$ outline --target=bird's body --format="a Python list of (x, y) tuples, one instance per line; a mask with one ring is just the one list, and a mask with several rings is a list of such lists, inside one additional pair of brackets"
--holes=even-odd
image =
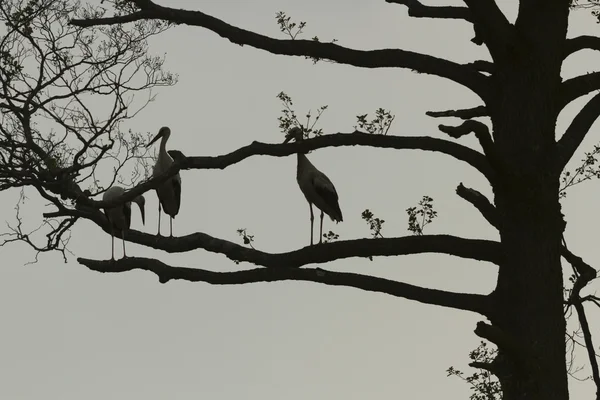
[[(343, 222), (343, 216), (339, 204), (339, 197), (333, 184), (329, 178), (315, 167), (308, 159), (304, 153), (297, 153), (297, 172), (296, 176), (297, 182), (309, 205), (310, 209), (311, 231), (311, 246), (313, 243), (313, 233), (314, 217), (312, 205), (314, 204), (321, 211), (320, 222), (320, 238), (319, 243), (322, 243), (323, 231), (323, 220), (324, 214), (328, 214), (332, 221), (339, 222)], [(289, 132), (284, 143), (293, 139), (299, 141), (303, 140), (303, 133), (300, 128), (294, 127)]]
[(343, 216), (338, 203), (339, 198), (336, 190), (333, 184), (329, 178), (315, 167), (308, 159), (305, 154), (299, 153), (297, 155), (298, 160), (297, 167), (297, 181), (299, 186), (307, 201), (315, 206), (329, 216), (333, 222), (343, 222)]
[[(170, 218), (170, 234), (172, 237), (172, 221), (179, 212), (181, 201), (181, 178), (179, 172), (155, 189), (159, 200), (159, 211), (158, 234), (160, 237), (160, 224), (161, 208)], [(167, 171), (173, 163), (173, 159), (168, 153), (166, 149), (166, 144), (170, 136), (171, 130), (167, 127), (162, 127), (157, 135), (148, 145), (149, 146), (161, 137), (160, 149), (157, 160), (153, 169), (153, 177), (161, 175)]]
[[(111, 229), (112, 251), (112, 258), (114, 261), (114, 231), (121, 231), (123, 243), (123, 249), (124, 257), (126, 257), (125, 248), (125, 238), (124, 240), (125, 231), (129, 230), (131, 223), (131, 202), (127, 202), (119, 206), (106, 209), (104, 211), (110, 224)], [(112, 186), (103, 194), (103, 200), (110, 200), (118, 197), (125, 193), (125, 191), (122, 187), (116, 186)], [(138, 196), (133, 200), (139, 205), (141, 212), (143, 223), (145, 219), (144, 212), (144, 207), (145, 201), (143, 196)]]

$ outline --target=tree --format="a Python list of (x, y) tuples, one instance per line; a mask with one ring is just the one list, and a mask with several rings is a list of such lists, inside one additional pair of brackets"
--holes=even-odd
[[(4, 3), (4, 21), (12, 30), (9, 34), (34, 49), (24, 54), (16, 44), (3, 47), (2, 106), (8, 116), (2, 123), (4, 139), (3, 188), (32, 186), (57, 208), (43, 216), (62, 221), (49, 227), (48, 245), (41, 247), (17, 227), (13, 238), (30, 242), (39, 250), (61, 249), (63, 236), (78, 219), (88, 219), (109, 231), (100, 209), (124, 203), (151, 189), (183, 169), (222, 169), (255, 155), (286, 156), (297, 152), (335, 146), (365, 146), (440, 152), (466, 163), (481, 173), (494, 189), (492, 202), (477, 190), (459, 184), (456, 194), (474, 206), (499, 233), (500, 241), (465, 239), (451, 235), (423, 235), (423, 226), (435, 216), (424, 197), (419, 209), (408, 209), (415, 235), (389, 239), (381, 236), (382, 221), (368, 211), (362, 215), (374, 231), (374, 238), (333, 242), (280, 254), (270, 254), (200, 233), (174, 238), (162, 238), (136, 231), (128, 232), (127, 241), (176, 253), (200, 249), (223, 254), (235, 261), (255, 263), (259, 268), (228, 273), (170, 266), (156, 259), (130, 258), (114, 262), (79, 258), (80, 263), (99, 272), (120, 272), (140, 269), (154, 272), (163, 283), (176, 279), (222, 284), (238, 284), (263, 281), (299, 280), (354, 287), (440, 306), (474, 312), (488, 320), (478, 323), (474, 333), (499, 347), (494, 359), (476, 360), (474, 365), (498, 377), (504, 399), (568, 399), (565, 308), (576, 308), (599, 396), (600, 378), (584, 304), (599, 302), (595, 296), (580, 294), (597, 272), (568, 249), (562, 235), (566, 224), (559, 201), (565, 188), (580, 181), (564, 170), (600, 113), (600, 95), (593, 95), (561, 136), (556, 129), (557, 117), (568, 104), (600, 88), (600, 72), (563, 80), (560, 73), (564, 59), (581, 50), (600, 48), (598, 37), (586, 36), (566, 39), (570, 1), (564, 0), (520, 0), (517, 22), (510, 23), (493, 0), (464, 0), (465, 6), (435, 7), (409, 0), (386, 0), (409, 8), (409, 15), (420, 18), (442, 18), (466, 21), (474, 26), (473, 44), (486, 46), (491, 59), (461, 64), (425, 54), (397, 49), (357, 50), (336, 44), (296, 38), (304, 24), (293, 25), (285, 14), (277, 17), (289, 39), (275, 39), (231, 25), (205, 13), (164, 7), (149, 0), (106, 1), (115, 12), (108, 17), (103, 9), (79, 9), (64, 2), (38, 0), (22, 3)], [(165, 174), (136, 185), (120, 198), (105, 202), (92, 199), (105, 185), (83, 190), (81, 185), (108, 157), (120, 160), (110, 136), (121, 120), (132, 116), (123, 97), (123, 90), (142, 90), (175, 82), (171, 75), (162, 72), (160, 59), (146, 58), (145, 39), (164, 30), (170, 24), (185, 24), (207, 29), (232, 42), (281, 55), (307, 57), (316, 62), (325, 60), (364, 68), (407, 68), (453, 81), (477, 94), (482, 103), (472, 108), (429, 112), (429, 117), (452, 117), (464, 120), (459, 126), (439, 125), (440, 130), (454, 139), (473, 134), (478, 139), (482, 152), (448, 140), (387, 135), (387, 129), (378, 130), (376, 125), (386, 119), (385, 112), (378, 113), (374, 123), (359, 115), (357, 126), (367, 132), (320, 134), (301, 143), (287, 144), (254, 143), (223, 156), (203, 157), (172, 153), (177, 163)], [(301, 267), (351, 257), (393, 256), (422, 253), (440, 253), (492, 263), (499, 267), (496, 289), (488, 295), (466, 294), (426, 288), (372, 276)], [(103, 55), (111, 49), (120, 55), (105, 58), (99, 67), (88, 67), (92, 51), (83, 46), (76, 49), (87, 61), (79, 62), (63, 55), (50, 36), (46, 47), (40, 47), (37, 32), (49, 29), (36, 25), (39, 15), (56, 15), (66, 18), (76, 14), (67, 30), (78, 45), (97, 42), (85, 35), (107, 34), (110, 45), (96, 49)], [(107, 126), (82, 104), (80, 92), (106, 95), (114, 100), (116, 115)], [(68, 143), (79, 141), (78, 148), (44, 147), (45, 141), (61, 145), (68, 142), (36, 132), (32, 115), (48, 115), (70, 135)], [(121, 73), (113, 72), (124, 65), (110, 61), (126, 55), (133, 57), (134, 71), (153, 77), (133, 89)], [(35, 79), (19, 68), (27, 64), (18, 58), (30, 54), (41, 65), (52, 59), (60, 66)], [(561, 256), (573, 267), (573, 287), (564, 284)], [(81, 86), (80, 73), (70, 71), (80, 67), (92, 75), (92, 83)], [(575, 175), (586, 177), (594, 163), (584, 164)], [(139, 136), (133, 135), (120, 143), (139, 143)], [(51, 105), (66, 101), (58, 113)], [(251, 244), (252, 237), (240, 230), (245, 241)], [(487, 124), (475, 118), (490, 118)], [(64, 88), (65, 94), (54, 94)]]

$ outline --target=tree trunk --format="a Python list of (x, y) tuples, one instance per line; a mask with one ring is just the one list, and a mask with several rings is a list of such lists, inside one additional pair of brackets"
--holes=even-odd
[(525, 39), (526, 44), (513, 50), (511, 60), (503, 64), (495, 77), (495, 94), (500, 94), (489, 107), (494, 127), (494, 139), (501, 164), (497, 166), (499, 181), (494, 184), (495, 201), (500, 217), (500, 235), (506, 258), (499, 271), (497, 288), (494, 294), (495, 310), (490, 320), (503, 336), (497, 366), (505, 400), (568, 400), (567, 371), (565, 357), (565, 322), (563, 314), (563, 284), (560, 254), (562, 234), (564, 227), (559, 201), (559, 182), (560, 172), (556, 162), (555, 124), (559, 110), (558, 100), (559, 96), (561, 55), (554, 51), (548, 51), (548, 44), (538, 49)]

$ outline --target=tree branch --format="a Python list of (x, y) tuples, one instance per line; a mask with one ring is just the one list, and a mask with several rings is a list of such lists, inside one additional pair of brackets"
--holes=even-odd
[(487, 46), (493, 59), (496, 60), (504, 56), (507, 51), (507, 46), (514, 34), (514, 26), (509, 23), (506, 17), (498, 7), (495, 0), (463, 0), (471, 12), (476, 34)]
[[(151, 1), (135, 1), (141, 9), (137, 14), (138, 19), (160, 19), (175, 23), (206, 28), (236, 44), (247, 45), (276, 54), (292, 56), (305, 56), (330, 60), (359, 67), (372, 68), (379, 68), (392, 67), (412, 69), (421, 73), (430, 74), (449, 79), (470, 89), (480, 96), (484, 98), (488, 90), (486, 77), (469, 67), (446, 60), (423, 54), (397, 49), (385, 49), (365, 51), (346, 48), (333, 43), (324, 43), (312, 40), (304, 40), (276, 39), (237, 27), (202, 12), (164, 7), (156, 4)], [(117, 23), (114, 18), (84, 19), (73, 19), (70, 24), (83, 27), (98, 25), (108, 25)]]
[(600, 50), (600, 38), (595, 36), (590, 36), (585, 35), (565, 40), (565, 49), (564, 58), (566, 58), (570, 55), (576, 52), (587, 49), (592, 50)]
[(352, 287), (368, 291), (383, 293), (429, 304), (470, 311), (485, 315), (489, 309), (489, 301), (486, 295), (456, 293), (421, 287), (377, 277), (344, 272), (335, 272), (317, 268), (292, 268), (284, 264), (271, 268), (260, 268), (248, 270), (228, 272), (218, 272), (192, 268), (178, 267), (171, 267), (157, 260), (142, 258), (129, 258), (116, 261), (101, 261), (78, 258), (79, 262), (91, 270), (105, 273), (107, 272), (116, 273), (130, 271), (137, 269), (153, 272), (158, 276), (161, 283), (179, 279), (194, 282), (204, 282), (215, 285), (228, 285), (289, 280), (317, 282), (328, 285)]
[[(126, 240), (137, 244), (171, 253), (180, 253), (200, 249), (224, 255), (233, 261), (248, 262), (261, 266), (270, 267), (281, 265), (296, 267), (354, 257), (385, 256), (395, 256), (428, 253), (440, 253), (464, 258), (491, 262), (497, 264), (502, 262), (503, 257), (499, 243), (487, 240), (469, 239), (448, 235), (407, 236), (398, 238), (362, 239), (332, 242), (306, 247), (286, 253), (269, 253), (240, 245), (199, 232), (179, 237), (159, 237), (134, 230), (128, 230), (125, 236)], [(45, 218), (67, 216), (84, 218), (93, 221), (107, 233), (111, 231), (105, 216), (98, 211), (66, 210), (53, 213), (46, 213)], [(121, 237), (121, 232), (115, 232), (115, 237)]]
[(472, 120), (468, 120), (457, 126), (439, 125), (438, 129), (443, 132), (454, 138), (459, 138), (465, 135), (467, 135), (473, 132), (478, 140), (490, 164), (497, 170), (503, 170), (503, 164), (497, 153), (495, 146), (488, 128), (485, 124), (479, 121)]
[(104, 208), (111, 208), (132, 200), (139, 195), (157, 187), (171, 177), (177, 174), (180, 170), (201, 169), (224, 169), (252, 156), (261, 155), (280, 157), (287, 156), (302, 151), (306, 151), (329, 147), (356, 146), (365, 146), (383, 148), (406, 149), (418, 149), (426, 151), (434, 151), (450, 155), (459, 160), (466, 162), (474, 167), (490, 180), (494, 180), (494, 175), (484, 155), (470, 148), (445, 140), (428, 137), (406, 137), (387, 135), (375, 135), (359, 132), (349, 133), (341, 133), (325, 135), (299, 142), (284, 144), (270, 144), (255, 141), (249, 145), (238, 149), (230, 153), (219, 156), (204, 156), (186, 157), (181, 151), (170, 150), (175, 162), (166, 172), (143, 183), (127, 191), (119, 197), (109, 200), (96, 201), (86, 196), (78, 188), (71, 188), (70, 198), (77, 199), (79, 204), (99, 209)]
[(561, 96), (559, 105), (561, 109), (567, 105), (572, 101), (578, 98), (594, 91), (600, 89), (600, 72), (593, 72), (585, 75), (578, 76), (564, 81), (561, 86)]
[(561, 169), (567, 164), (589, 131), (591, 127), (600, 115), (600, 93), (598, 93), (583, 107), (573, 120), (557, 144), (559, 155), (558, 162)]
[(408, 15), (412, 17), (423, 18), (459, 19), (471, 21), (471, 12), (467, 7), (444, 6), (427, 6), (417, 0), (386, 0), (387, 3), (392, 3), (406, 6), (408, 9)]
[(477, 190), (465, 187), (461, 182), (456, 190), (457, 195), (473, 205), (491, 225), (498, 229), (499, 229), (499, 222), (496, 209), (492, 203), (481, 193)]
[(585, 346), (588, 354), (592, 370), (592, 374), (596, 387), (596, 397), (600, 399), (600, 373), (596, 356), (590, 327), (586, 315), (582, 299), (580, 295), (582, 289), (597, 276), (597, 271), (583, 260), (582, 258), (575, 255), (563, 245), (562, 255), (573, 267), (577, 274), (577, 278), (574, 283), (568, 303), (574, 305), (577, 312), (585, 342)]
[(439, 111), (427, 111), (425, 115), (436, 118), (445, 117), (456, 117), (465, 120), (480, 117), (488, 116), (488, 114), (486, 106), (477, 106), (477, 107), (466, 109), (462, 109)]

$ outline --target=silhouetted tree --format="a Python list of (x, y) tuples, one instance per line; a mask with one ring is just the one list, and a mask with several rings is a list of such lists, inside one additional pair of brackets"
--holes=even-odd
[[(276, 18), (287, 39), (276, 39), (237, 27), (202, 12), (169, 8), (147, 0), (108, 0), (103, 3), (115, 12), (110, 16), (102, 9), (81, 8), (65, 1), (32, 0), (27, 3), (3, 1), (3, 20), (11, 32), (2, 43), (2, 156), (0, 169), (2, 189), (31, 186), (57, 207), (44, 217), (62, 220), (45, 248), (56, 248), (62, 234), (79, 218), (89, 219), (108, 230), (101, 208), (121, 204), (155, 187), (182, 169), (222, 169), (255, 155), (282, 156), (332, 146), (364, 146), (435, 151), (467, 163), (481, 173), (494, 189), (492, 201), (476, 190), (460, 184), (455, 193), (473, 206), (499, 233), (500, 241), (466, 239), (449, 235), (425, 235), (422, 228), (436, 216), (428, 196), (416, 207), (407, 210), (414, 235), (395, 238), (382, 237), (383, 221), (367, 209), (363, 215), (373, 232), (373, 238), (337, 242), (333, 233), (326, 238), (332, 242), (280, 254), (271, 254), (199, 233), (168, 239), (131, 230), (126, 240), (175, 253), (201, 249), (223, 254), (235, 261), (255, 263), (259, 268), (233, 272), (219, 272), (167, 265), (156, 259), (130, 258), (114, 262), (79, 258), (90, 269), (103, 272), (119, 272), (140, 269), (154, 272), (163, 283), (175, 278), (223, 285), (265, 281), (298, 280), (354, 287), (435, 305), (477, 313), (488, 320), (479, 322), (474, 333), (497, 346), (497, 352), (474, 357), (472, 365), (497, 376), (504, 400), (567, 400), (566, 316), (571, 307), (576, 310), (596, 385), (600, 389), (600, 378), (584, 304), (598, 304), (599, 298), (581, 293), (597, 272), (568, 249), (562, 235), (566, 225), (559, 201), (565, 189), (594, 175), (595, 149), (572, 174), (564, 169), (600, 113), (600, 94), (593, 95), (562, 134), (555, 129), (559, 113), (574, 100), (600, 89), (600, 71), (564, 80), (560, 74), (564, 59), (584, 49), (600, 50), (600, 38), (589, 36), (566, 39), (570, 0), (520, 0), (516, 23), (509, 22), (493, 0), (464, 0), (464, 6), (427, 6), (416, 0), (386, 0), (407, 7), (410, 17), (456, 19), (474, 26), (473, 43), (487, 47), (490, 59), (461, 64), (433, 56), (399, 49), (357, 50), (329, 42), (297, 39), (305, 24), (295, 24), (283, 12)], [(210, 30), (231, 42), (275, 53), (368, 68), (405, 68), (451, 80), (475, 93), (482, 102), (474, 108), (428, 112), (429, 117), (453, 117), (465, 120), (458, 126), (439, 125), (451, 139), (394, 136), (387, 133), (394, 116), (380, 109), (373, 120), (359, 115), (356, 133), (325, 134), (306, 125), (311, 137), (297, 144), (268, 144), (256, 142), (223, 156), (197, 157), (173, 151), (176, 163), (165, 175), (144, 181), (111, 202), (95, 201), (81, 186), (85, 177), (112, 155), (119, 120), (133, 116), (123, 95), (131, 85), (117, 79), (122, 74), (105, 72), (124, 65), (110, 60), (124, 56), (152, 79), (137, 90), (174, 82), (173, 76), (162, 72), (160, 60), (145, 56), (145, 38), (166, 28), (170, 24), (185, 24)], [(441, 253), (498, 264), (497, 287), (487, 295), (460, 293), (431, 289), (371, 276), (301, 266), (352, 257), (394, 256), (429, 252)], [(117, 116), (99, 124), (98, 110), (84, 107), (82, 99), (85, 92), (100, 93), (112, 99), (108, 110)], [(50, 28), (39, 14), (58, 18), (52, 26), (70, 35), (79, 48), (58, 47), (40, 33)], [(70, 139), (57, 139), (52, 131), (38, 132), (33, 117), (49, 115)], [(473, 133), (479, 141), (481, 152), (459, 144), (456, 140)], [(43, 66), (38, 73), (23, 73), (28, 55)], [(563, 282), (562, 256), (574, 270), (571, 284)], [(282, 121), (282, 129), (295, 124), (292, 108)], [(73, 68), (81, 68), (92, 78), (88, 85)], [(15, 239), (31, 241), (28, 235), (16, 230)], [(253, 237), (240, 228), (245, 243), (251, 245)], [(55, 144), (72, 146), (55, 153)], [(104, 43), (89, 35), (108, 35)], [(492, 383), (484, 390), (499, 395)], [(71, 25), (63, 24), (64, 18), (73, 18)]]

